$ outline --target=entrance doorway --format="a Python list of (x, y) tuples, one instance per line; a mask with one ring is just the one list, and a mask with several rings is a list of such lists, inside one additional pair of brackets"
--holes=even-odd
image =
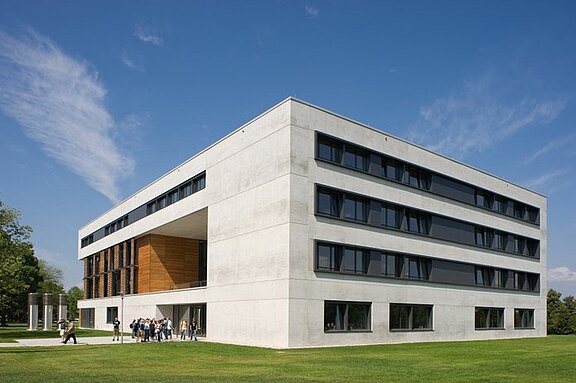
[(189, 324), (194, 320), (196, 320), (197, 326), (197, 336), (206, 337), (206, 305), (204, 302), (199, 304), (177, 305), (173, 306), (174, 329), (175, 329), (177, 335), (180, 336), (181, 329), (180, 328), (180, 323), (185, 320)]

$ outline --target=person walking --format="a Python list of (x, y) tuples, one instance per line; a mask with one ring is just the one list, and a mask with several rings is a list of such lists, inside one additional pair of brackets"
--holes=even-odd
[(116, 317), (112, 323), (113, 325), (113, 339), (111, 340), (115, 341), (115, 340), (119, 341), (120, 331), (120, 322), (117, 317)]
[(68, 344), (67, 343), (70, 338), (73, 338), (74, 342), (74, 344), (77, 344), (77, 339), (76, 339), (74, 322), (73, 321), (69, 321), (68, 326), (66, 333), (67, 334), (65, 340), (61, 342), (64, 344)]

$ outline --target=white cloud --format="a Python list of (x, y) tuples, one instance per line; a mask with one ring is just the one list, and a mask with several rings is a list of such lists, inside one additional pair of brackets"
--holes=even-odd
[(158, 46), (162, 46), (164, 41), (163, 41), (162, 37), (158, 36), (158, 33), (142, 26), (138, 25), (135, 25), (134, 37), (135, 36), (142, 41), (148, 43)]
[(310, 19), (315, 18), (319, 16), (319, 10), (315, 7), (309, 4), (306, 4), (305, 7), (305, 15)]
[(548, 269), (548, 280), (551, 282), (576, 282), (576, 272), (571, 270), (567, 267), (556, 267), (558, 268)]
[(120, 57), (120, 59), (124, 65), (125, 65), (129, 68), (137, 71), (142, 72), (144, 71), (143, 65), (141, 64), (141, 60), (133, 58), (125, 52), (123, 52)]
[(460, 159), (470, 152), (481, 152), (490, 146), (511, 136), (520, 130), (534, 124), (549, 124), (561, 113), (565, 106), (564, 100), (543, 100), (526, 96), (521, 99), (515, 99), (511, 96), (502, 92), (489, 75), (474, 81), (466, 82), (463, 87), (449, 96), (437, 100), (430, 105), (421, 108), (419, 122), (409, 131), (409, 139), (432, 149)]
[[(571, 148), (573, 148), (573, 144), (576, 140), (576, 135), (568, 135), (570, 136), (565, 136), (557, 138), (548, 143), (538, 150), (532, 155), (526, 159), (525, 163), (529, 164), (537, 159), (542, 156), (551, 153), (555, 153), (567, 146), (570, 145)], [(569, 153), (569, 155), (573, 155), (575, 153)]]
[(529, 180), (523, 183), (527, 187), (533, 189), (541, 189), (545, 188), (551, 184), (551, 183), (558, 184), (557, 179), (565, 175), (568, 171), (565, 169), (557, 169), (559, 170), (552, 171), (544, 174), (540, 176)]
[(20, 124), (28, 136), (39, 144), (48, 155), (81, 177), (93, 188), (115, 203), (120, 199), (117, 181), (133, 174), (134, 160), (120, 149), (114, 139), (117, 127), (114, 120), (105, 107), (106, 90), (98, 80), (96, 72), (85, 63), (71, 57), (65, 53), (49, 39), (30, 29), (22, 38), (18, 39), (0, 31), (0, 110)]

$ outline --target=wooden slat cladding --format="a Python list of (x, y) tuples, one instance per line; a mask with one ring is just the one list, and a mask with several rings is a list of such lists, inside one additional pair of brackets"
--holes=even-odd
[(138, 293), (164, 291), (184, 286), (187, 284), (192, 284), (198, 281), (199, 251), (199, 240), (156, 235), (148, 235), (137, 240), (139, 261), (138, 276)]

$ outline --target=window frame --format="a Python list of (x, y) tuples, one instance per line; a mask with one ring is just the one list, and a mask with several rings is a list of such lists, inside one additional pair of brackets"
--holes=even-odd
[[(424, 304), (389, 303), (389, 332), (411, 332), (430, 331), (434, 331), (433, 315), (434, 305)], [(414, 309), (423, 309), (428, 310), (426, 322), (427, 322), (426, 327), (415, 327), (414, 318)], [(392, 327), (397, 323), (401, 325), (402, 319), (402, 315), (395, 319), (394, 315), (397, 310), (399, 314), (407, 315), (408, 316), (403, 318), (406, 319), (405, 327)]]
[[(346, 301), (342, 301), (324, 300), (324, 333), (347, 333), (372, 332), (372, 302)], [(357, 313), (351, 309), (361, 309), (362, 307), (365, 311), (365, 322), (366, 328), (354, 328), (351, 325), (351, 318)], [(331, 311), (333, 306), (336, 310), (335, 312), (334, 321), (328, 321), (332, 318), (328, 316)], [(340, 325), (337, 324), (341, 321)]]

